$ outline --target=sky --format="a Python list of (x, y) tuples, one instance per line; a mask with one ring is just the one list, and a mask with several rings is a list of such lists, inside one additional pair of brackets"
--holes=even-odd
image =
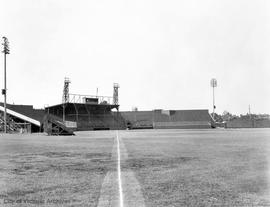
[[(131, 110), (134, 106), (141, 110), (164, 109), (208, 109), (212, 112), (212, 102), (213, 92), (210, 86), (210, 79), (217, 78), (217, 86), (215, 90), (216, 113), (222, 113), (226, 110), (234, 114), (247, 114), (250, 105), (251, 113), (270, 113), (270, 1), (266, 0), (142, 0), (42, 0), (0, 0), (0, 35), (8, 37), (10, 44), (10, 53), (7, 57), (7, 99), (9, 103), (22, 104), (30, 104), (37, 108), (61, 103), (65, 76), (71, 80), (70, 93), (95, 95), (98, 87), (99, 95), (112, 96), (113, 92), (113, 83), (120, 83), (119, 96), (120, 110)], [(0, 85), (3, 89), (4, 63), (2, 54), (0, 60)]]

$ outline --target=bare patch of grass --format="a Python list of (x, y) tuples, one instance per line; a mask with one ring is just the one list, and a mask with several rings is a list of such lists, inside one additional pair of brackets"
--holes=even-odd
[(166, 206), (247, 206), (270, 206), (270, 201), (267, 197), (267, 192), (269, 192), (268, 167), (268, 162), (267, 157), (269, 153), (268, 145), (270, 132), (269, 130), (262, 133), (255, 130), (245, 131), (204, 130), (198, 131), (186, 130), (169, 130), (166, 136), (166, 130), (154, 130), (145, 132), (131, 133), (126, 133), (120, 134), (129, 154), (129, 158), (124, 165), (133, 169), (141, 185), (143, 193), (147, 206), (159, 207)]
[(99, 196), (101, 186), (106, 173), (110, 170), (114, 170), (116, 162), (112, 160), (111, 153), (113, 144), (113, 140), (110, 134), (99, 132), (90, 138), (82, 133), (85, 136), (67, 137), (49, 137), (40, 135), (36, 136), (31, 135), (22, 137), (0, 137), (0, 166), (3, 167), (0, 173), (0, 206), (5, 202), (4, 206), (85, 206), (96, 206)]

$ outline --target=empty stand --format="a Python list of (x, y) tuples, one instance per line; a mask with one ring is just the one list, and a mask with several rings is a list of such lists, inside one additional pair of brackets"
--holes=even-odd
[[(89, 130), (97, 130), (120, 129), (126, 129), (125, 122), (119, 113), (112, 112), (111, 109), (115, 107), (114, 105), (98, 104), (93, 104), (71, 103), (65, 103), (65, 121), (71, 121), (76, 122), (77, 126), (76, 130), (82, 131)], [(52, 106), (45, 109), (47, 113), (51, 114), (58, 117), (58, 118), (63, 120), (63, 103), (58, 105)]]
[(121, 114), (130, 126), (129, 128), (137, 129), (150, 128), (164, 128), (162, 129), (171, 128), (211, 128), (211, 118), (207, 110), (155, 110), (153, 111), (143, 111), (121, 112)]

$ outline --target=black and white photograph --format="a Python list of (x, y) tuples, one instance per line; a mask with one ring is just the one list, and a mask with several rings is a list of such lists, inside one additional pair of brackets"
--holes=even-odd
[(270, 0), (50, 0), (0, 0), (0, 193), (0, 207), (270, 207)]

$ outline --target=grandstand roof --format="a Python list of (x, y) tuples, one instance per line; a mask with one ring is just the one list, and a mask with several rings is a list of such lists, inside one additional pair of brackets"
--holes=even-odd
[[(31, 118), (33, 119), (41, 122), (44, 116), (45, 111), (43, 110), (45, 109), (35, 109), (34, 110), (33, 105), (19, 105), (11, 104), (7, 104), (7, 108), (11, 110), (26, 116)], [(0, 106), (4, 106), (4, 103), (0, 102)]]

